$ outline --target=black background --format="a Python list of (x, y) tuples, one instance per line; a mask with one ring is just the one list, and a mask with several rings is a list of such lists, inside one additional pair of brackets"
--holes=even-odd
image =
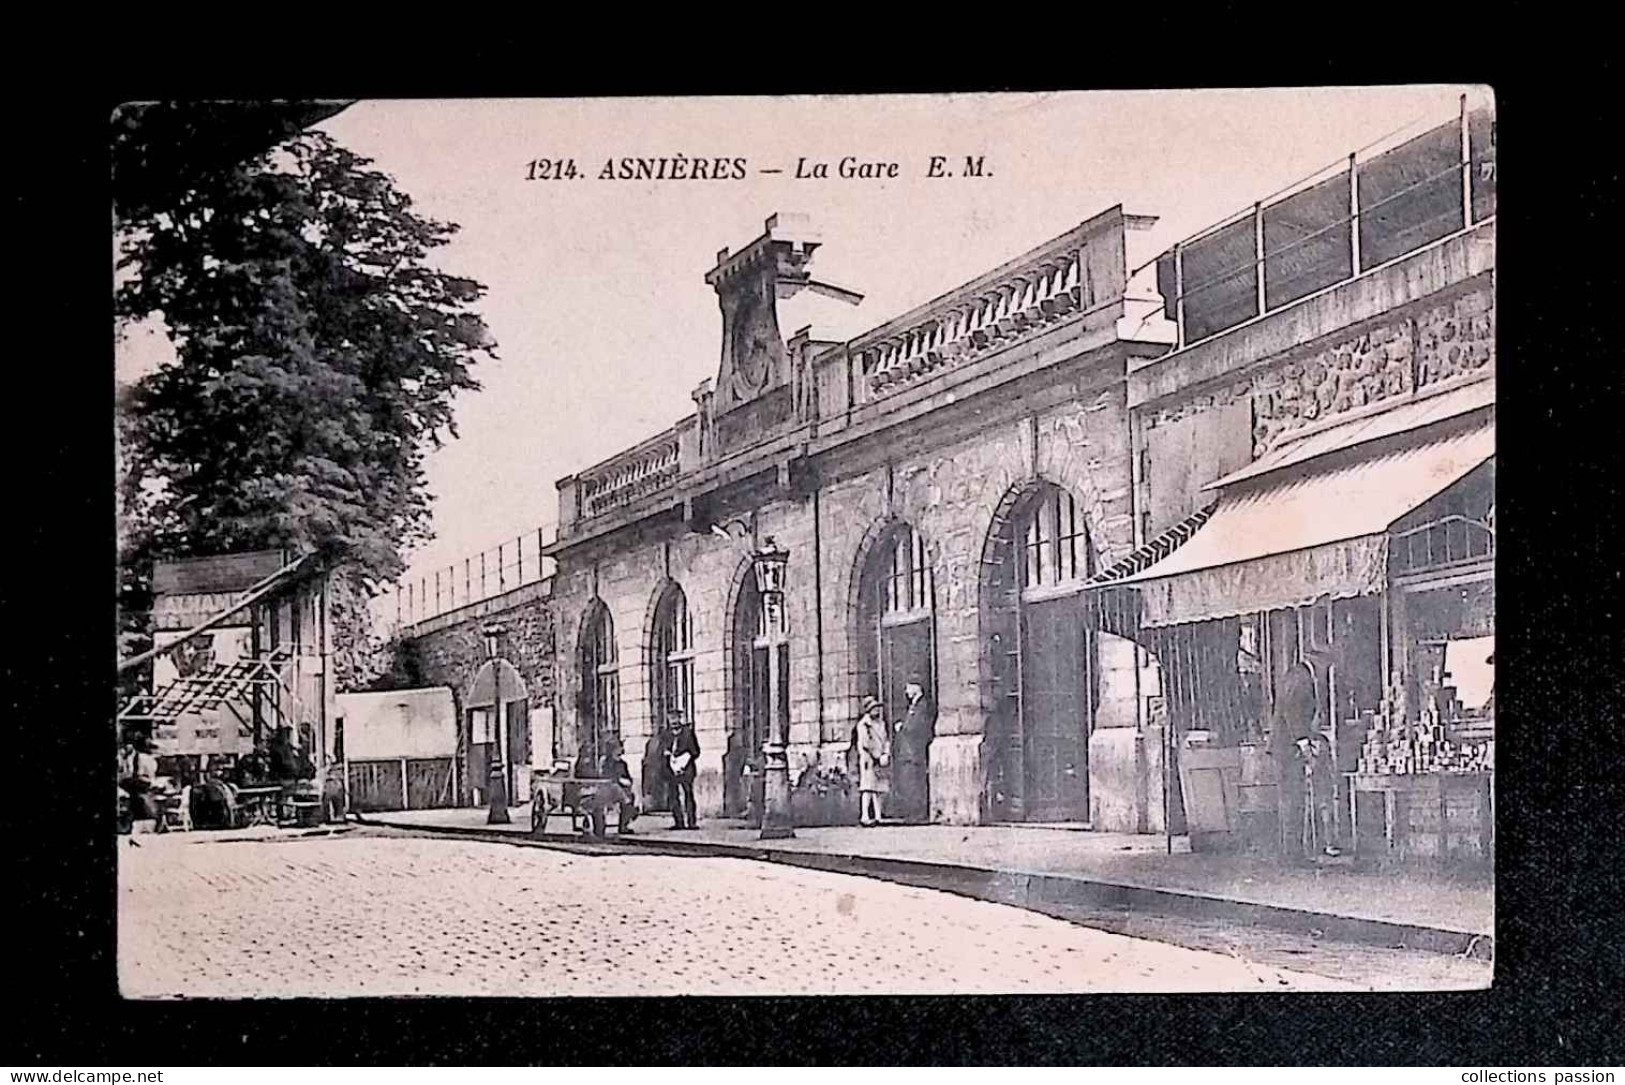
[[(124, 34), (102, 55), (81, 47), (10, 102), (14, 226), (7, 406), (11, 491), (5, 600), (9, 883), (7, 1063), (70, 1067), (97, 1065), (669, 1063), (684, 1064), (1251, 1064), (1598, 1065), (1622, 1061), (1619, 1025), (1604, 1010), (1620, 985), (1621, 907), (1618, 659), (1620, 360), (1600, 317), (1621, 307), (1614, 264), (1617, 120), (1611, 63), (1587, 56), (1585, 39), (1602, 35), (1542, 7), (1459, 8), (1425, 24), (1407, 10), (1362, 8), (1282, 21), (1210, 5), (1217, 28), (1134, 9), (1101, 9), (1074, 31), (1060, 8), (942, 15), (943, 38), (884, 44), (870, 25), (848, 24), (826, 45), (785, 32), (725, 50), (703, 33), (656, 74), (622, 36), (582, 55), (578, 72), (559, 68), (564, 29), (499, 48), (487, 23), (392, 43), (374, 35), (339, 46), (337, 30), (288, 25), (251, 56), (236, 34), (227, 51), (177, 36)], [(1495, 986), (1484, 992), (1409, 995), (1109, 996), (1024, 998), (525, 1000), (451, 999), (246, 1003), (121, 1001), (114, 976), (115, 840), (105, 789), (115, 652), (108, 118), (119, 101), (177, 97), (398, 97), (827, 92), (1401, 83), (1486, 82), (1496, 89), (1500, 141), (1498, 307), (1500, 788)], [(1559, 48), (1545, 48), (1538, 25), (1560, 24)], [(1061, 47), (1049, 58), (1035, 47), (1048, 37)]]

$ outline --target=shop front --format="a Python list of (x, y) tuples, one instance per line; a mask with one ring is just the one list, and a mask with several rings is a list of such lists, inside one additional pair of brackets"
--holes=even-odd
[(1295, 861), (1348, 862), (1350, 856), (1375, 859), (1488, 859), (1493, 843), (1493, 408), (1477, 408), (1440, 420), (1440, 412), (1329, 431), (1214, 482), (1215, 500), (1196, 529), (1149, 565), (1100, 585), (1121, 614), (1116, 624), (1156, 658), (1154, 701), (1165, 719), (1165, 774), (1172, 820), (1189, 831), (1193, 849), (1270, 850)]

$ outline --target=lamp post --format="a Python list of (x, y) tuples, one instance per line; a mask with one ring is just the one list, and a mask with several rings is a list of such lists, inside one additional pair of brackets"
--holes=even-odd
[(487, 655), (493, 670), (493, 694), (494, 704), (493, 749), (488, 776), (489, 808), (487, 823), (493, 825), (510, 824), (506, 781), (505, 748), (506, 744), (503, 723), (502, 671), (498, 654), (500, 639), (506, 631), (502, 625), (489, 625), (482, 629)]
[(766, 626), (769, 646), (768, 685), (771, 727), (764, 745), (764, 805), (760, 839), (784, 839), (794, 837), (791, 790), (787, 752), (788, 721), (783, 710), (780, 683), (780, 654), (783, 649), (783, 607), (785, 580), (789, 554), (769, 535), (752, 555), (753, 568)]

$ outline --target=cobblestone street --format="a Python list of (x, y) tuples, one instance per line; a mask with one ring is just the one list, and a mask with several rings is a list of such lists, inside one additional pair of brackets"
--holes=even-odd
[(1015, 908), (862, 878), (727, 858), (581, 854), (484, 842), (354, 833), (333, 837), (232, 840), (176, 835), (142, 838), (138, 848), (120, 840), (119, 968), (122, 991), (132, 997), (467, 995), (839, 994), (1350, 989), (1336, 980), (1262, 966), (1231, 956), (1089, 929)]

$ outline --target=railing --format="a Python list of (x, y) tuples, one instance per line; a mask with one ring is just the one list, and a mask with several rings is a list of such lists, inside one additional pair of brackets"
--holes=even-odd
[(556, 540), (556, 531), (550, 526), (544, 526), (448, 565), (425, 571), (416, 571), (398, 583), (392, 589), (396, 628), (411, 625), (544, 579), (553, 573), (553, 562), (541, 552)]
[[(1000, 268), (853, 340), (850, 348), (856, 360), (867, 399), (881, 395), (944, 368), (972, 361), (1094, 307), (1104, 298), (1119, 297), (1123, 293), (1121, 253), (1108, 246), (1098, 227), (1086, 223)], [(1111, 263), (1114, 250), (1118, 262), (1114, 272)]]
[(680, 473), (680, 441), (676, 430), (671, 430), (580, 475), (581, 515), (588, 518), (630, 503), (671, 483)]
[(1495, 216), (1494, 118), (1487, 109), (1469, 110), (1464, 94), (1456, 120), (1440, 124), (1396, 146), (1386, 136), (1387, 149), (1375, 154), (1368, 147), (1328, 166), (1295, 185), (1179, 243), (1156, 259), (1158, 288), (1165, 300), (1166, 316), (1175, 322), (1178, 348), (1193, 344), (1356, 276)]
[(1042, 263), (939, 317), (935, 317), (862, 351), (858, 357), (862, 371), (869, 375), (871, 389), (877, 392), (1013, 339), (1025, 332), (1051, 323), (1090, 304), (1092, 299), (1079, 280), (1080, 257), (1075, 252), (1052, 263)]

